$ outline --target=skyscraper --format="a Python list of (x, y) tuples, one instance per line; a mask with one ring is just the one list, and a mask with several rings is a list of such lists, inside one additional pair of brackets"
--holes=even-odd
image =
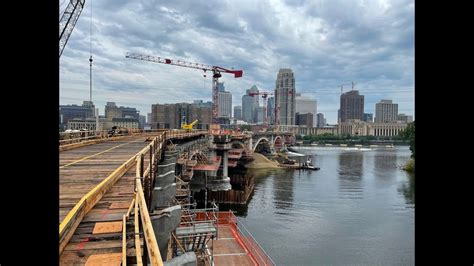
[(267, 101), (267, 115), (268, 123), (270, 124), (274, 124), (275, 120), (275, 98), (273, 97), (269, 97)]
[(264, 107), (257, 107), (255, 110), (255, 117), (254, 119), (255, 123), (263, 123), (264, 121)]
[(324, 127), (326, 124), (326, 119), (325, 119), (323, 114), (322, 113), (318, 113), (317, 116), (317, 127), (320, 128)]
[(276, 118), (279, 125), (295, 125), (296, 102), (295, 101), (296, 96), (295, 81), (294, 74), (291, 69), (280, 69), (278, 73), (275, 85), (275, 102), (278, 115)]
[(233, 116), (235, 119), (242, 120), (242, 107), (240, 106), (235, 106), (234, 108), (234, 112)]
[(364, 117), (364, 96), (359, 94), (359, 90), (351, 90), (341, 95), (340, 100), (340, 122), (345, 122), (350, 119), (357, 119), (363, 121)]
[(373, 122), (373, 114), (371, 113), (364, 113), (364, 120), (362, 121), (369, 122)]
[(392, 100), (382, 100), (378, 103), (376, 103), (376, 111), (375, 122), (378, 123), (385, 123), (395, 121), (397, 121), (398, 117), (398, 104), (396, 104), (392, 103)]
[(230, 92), (224, 91), (219, 91), (218, 94), (218, 105), (219, 103), (218, 110), (218, 117), (226, 118), (230, 118), (231, 117), (232, 109), (232, 95)]
[(296, 100), (296, 113), (303, 114), (310, 113), (314, 116), (312, 116), (313, 122), (312, 120), (312, 125), (316, 125), (317, 113), (317, 101), (307, 97), (301, 96), (297, 93)]
[(224, 92), (225, 90), (224, 82), (217, 82), (218, 91), (220, 92)]
[(255, 121), (255, 116), (256, 108), (259, 107), (259, 101), (258, 95), (253, 96), (249, 96), (250, 92), (254, 92), (258, 93), (259, 91), (256, 85), (253, 85), (250, 89), (246, 91), (246, 95), (242, 95), (242, 120), (247, 121), (245, 122), (254, 123)]

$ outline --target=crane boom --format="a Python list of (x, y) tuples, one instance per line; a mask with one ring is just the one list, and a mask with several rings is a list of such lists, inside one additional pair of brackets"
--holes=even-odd
[(243, 70), (231, 70), (221, 67), (217, 66), (213, 66), (197, 63), (192, 63), (180, 60), (174, 60), (155, 56), (138, 54), (134, 53), (126, 53), (126, 58), (128, 58), (158, 63), (178, 66), (203, 70), (204, 72), (209, 71), (213, 71), (212, 97), (212, 124), (218, 124), (218, 78), (222, 77), (221, 72), (233, 74), (235, 79), (243, 76)]
[(72, 32), (85, 4), (85, 0), (70, 0), (59, 22), (59, 57), (61, 56), (65, 46)]

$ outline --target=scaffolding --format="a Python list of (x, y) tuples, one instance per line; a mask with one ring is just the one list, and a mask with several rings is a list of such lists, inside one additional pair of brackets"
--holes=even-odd
[[(184, 204), (182, 206), (182, 211), (183, 211), (180, 224), (172, 234), (173, 238), (172, 244), (173, 252), (173, 256), (178, 256), (191, 251), (195, 253), (199, 261), (206, 265), (214, 265), (213, 258), (213, 240), (218, 238), (218, 233), (217, 227), (218, 221), (218, 207), (213, 201), (210, 208), (196, 209), (196, 203)], [(207, 244), (211, 241), (211, 245)]]

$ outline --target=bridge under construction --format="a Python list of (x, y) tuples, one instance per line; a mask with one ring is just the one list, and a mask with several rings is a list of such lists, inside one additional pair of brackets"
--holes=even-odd
[(59, 253), (61, 265), (98, 265), (102, 264), (121, 265), (131, 264), (172, 265), (274, 265), (270, 258), (231, 212), (221, 212), (213, 202), (208, 208), (197, 209), (195, 203), (190, 200), (193, 181), (205, 174), (208, 188), (214, 186), (214, 191), (229, 190), (227, 167), (237, 165), (237, 161), (244, 156), (250, 156), (258, 144), (253, 144), (252, 137), (223, 132), (213, 134), (209, 131), (191, 130), (159, 130), (150, 132), (130, 131), (126, 135), (110, 136), (99, 132), (73, 138), (63, 138), (60, 142), (60, 165)]

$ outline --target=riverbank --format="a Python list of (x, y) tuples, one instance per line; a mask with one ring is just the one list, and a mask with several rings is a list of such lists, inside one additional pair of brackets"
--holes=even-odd
[(415, 171), (415, 160), (413, 159), (409, 159), (411, 160), (408, 160), (404, 167), (402, 169), (408, 172), (414, 173)]

